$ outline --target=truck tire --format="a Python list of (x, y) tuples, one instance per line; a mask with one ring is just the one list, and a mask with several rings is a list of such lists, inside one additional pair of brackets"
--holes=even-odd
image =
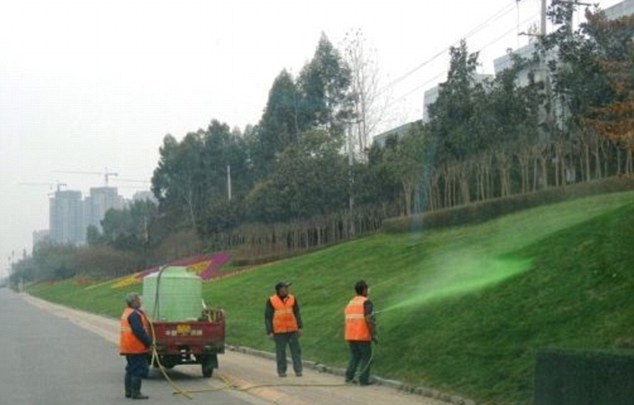
[(202, 367), (202, 374), (204, 378), (211, 378), (213, 374), (213, 370), (215, 370), (211, 367), (206, 366), (208, 365), (203, 364)]
[(201, 365), (202, 373), (204, 378), (211, 378), (213, 374), (213, 370), (218, 367), (217, 355), (213, 354), (204, 356), (200, 359), (201, 361)]

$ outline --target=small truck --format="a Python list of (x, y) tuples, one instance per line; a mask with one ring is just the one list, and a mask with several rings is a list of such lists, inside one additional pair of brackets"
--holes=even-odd
[[(151, 323), (153, 331), (158, 359), (162, 366), (168, 369), (180, 364), (201, 364), (202, 375), (206, 378), (212, 377), (214, 368), (218, 368), (218, 354), (224, 353), (225, 345), (225, 320), (224, 311), (219, 309), (203, 309), (200, 317), (197, 321), (163, 322), (159, 321)], [(153, 367), (159, 367), (156, 361), (151, 360)]]
[(225, 312), (220, 309), (211, 309), (206, 305), (202, 296), (202, 279), (188, 270), (185, 266), (165, 266), (143, 278), (143, 300), (147, 313), (151, 320), (151, 330), (157, 354), (150, 359), (154, 366), (168, 368), (181, 364), (201, 364), (203, 377), (211, 378), (214, 369), (218, 367), (218, 353), (224, 353), (225, 343)]

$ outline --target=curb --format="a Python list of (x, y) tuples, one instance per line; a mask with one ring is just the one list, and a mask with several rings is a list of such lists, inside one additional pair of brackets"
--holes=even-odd
[[(456, 395), (449, 394), (434, 389), (408, 384), (395, 380), (387, 379), (373, 375), (371, 378), (376, 384), (392, 388), (404, 392), (434, 399), (457, 405), (477, 405), (476, 401)], [(320, 363), (306, 360), (302, 360), (303, 367), (315, 370), (319, 372), (331, 374), (343, 377), (345, 376), (345, 369), (333, 367)], [(225, 344), (226, 350), (242, 353), (272, 360), (276, 360), (274, 353), (253, 349), (248, 347)]]

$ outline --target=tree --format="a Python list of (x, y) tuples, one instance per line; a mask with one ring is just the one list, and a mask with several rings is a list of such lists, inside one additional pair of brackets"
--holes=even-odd
[[(185, 219), (190, 228), (200, 231), (206, 215), (211, 214), (210, 207), (218, 206), (217, 201), (229, 199), (228, 189), (231, 184), (232, 198), (238, 200), (246, 194), (253, 182), (246, 142), (237, 129), (231, 130), (228, 125), (212, 120), (206, 131), (200, 130), (194, 133), (188, 133), (179, 144), (172, 136), (165, 136), (164, 145), (159, 149), (161, 157), (152, 180), (153, 190), (159, 201), (161, 212), (172, 219), (172, 224), (181, 225)], [(229, 179), (229, 169), (232, 175)]]
[(306, 112), (309, 126), (313, 128), (326, 128), (332, 136), (342, 137), (345, 126), (352, 116), (350, 88), (351, 82), (350, 69), (342, 58), (339, 52), (328, 39), (323, 32), (312, 60), (302, 69), (299, 78), (299, 88), (302, 94), (302, 110)]
[[(89, 245), (96, 246), (103, 242), (119, 250), (128, 250), (140, 252), (144, 251), (155, 241), (150, 232), (152, 223), (158, 218), (158, 207), (151, 201), (146, 200), (142, 201), (134, 201), (129, 207), (119, 210), (115, 209), (111, 209), (107, 211), (101, 223), (103, 231), (103, 235), (96, 238), (98, 243), (89, 243)], [(94, 235), (88, 238), (94, 240)]]
[(345, 209), (347, 205), (347, 165), (344, 157), (339, 153), (341, 143), (322, 130), (315, 130), (305, 133), (298, 143), (287, 148), (275, 163), (274, 171), (269, 180), (258, 183), (246, 198), (246, 202), (250, 218), (255, 221), (280, 222), (310, 218), (317, 215), (325, 215)]
[(631, 152), (634, 151), (634, 14), (614, 20), (608, 20), (603, 13), (587, 13), (588, 22), (588, 32), (596, 43), (598, 49), (594, 61), (599, 66), (612, 93), (610, 100), (602, 104), (598, 103), (594, 105), (586, 115), (586, 120), (601, 136), (614, 141)]
[(257, 136), (252, 146), (254, 165), (259, 178), (264, 178), (270, 173), (276, 156), (289, 146), (297, 142), (302, 132), (306, 130), (308, 114), (303, 108), (302, 96), (299, 92), (293, 78), (287, 71), (283, 70), (274, 81), (273, 85), (269, 93), (267, 104), (257, 129)]
[(484, 146), (478, 136), (473, 130), (471, 126), (477, 104), (484, 92), (481, 84), (477, 83), (475, 79), (476, 68), (478, 64), (478, 53), (469, 54), (466, 43), (463, 39), (458, 46), (450, 48), (450, 65), (447, 80), (440, 85), (439, 95), (435, 103), (429, 105), (430, 123), (432, 135), (438, 139), (442, 147), (439, 151), (444, 158), (452, 158), (460, 161)]
[[(447, 80), (440, 85), (439, 95), (435, 103), (429, 105), (431, 135), (436, 153), (435, 165), (440, 168), (443, 174), (445, 190), (445, 204), (449, 206), (459, 203), (468, 204), (471, 200), (471, 193), (469, 181), (470, 169), (468, 160), (486, 148), (486, 141), (487, 133), (481, 131), (482, 125), (477, 124), (479, 119), (477, 105), (485, 96), (484, 86), (475, 77), (478, 60), (478, 53), (468, 53), (466, 43), (463, 39), (458, 46), (450, 48), (450, 64)], [(453, 191), (457, 185), (458, 191)]]
[(392, 179), (400, 183), (402, 190), (404, 215), (411, 216), (413, 209), (413, 200), (415, 192), (421, 183), (425, 169), (425, 154), (429, 149), (427, 143), (430, 139), (428, 134), (421, 122), (418, 122), (413, 124), (406, 135), (396, 141), (394, 146), (386, 148), (384, 162), (387, 171), (390, 175)]
[(345, 49), (345, 60), (350, 68), (351, 82), (352, 105), (354, 117), (354, 132), (352, 144), (355, 155), (363, 161), (366, 161), (370, 146), (369, 142), (383, 118), (387, 105), (387, 97), (380, 98), (379, 87), (379, 71), (375, 54), (367, 49), (365, 39), (361, 30), (357, 29), (347, 33), (344, 39)]
[(202, 131), (195, 133), (188, 133), (180, 143), (171, 134), (164, 137), (163, 146), (159, 148), (160, 159), (158, 166), (154, 171), (152, 182), (152, 190), (159, 202), (162, 211), (174, 219), (174, 223), (179, 223), (186, 218), (190, 225), (195, 229), (200, 209), (200, 193), (202, 186), (200, 181), (202, 177), (200, 159), (200, 152), (203, 148)]

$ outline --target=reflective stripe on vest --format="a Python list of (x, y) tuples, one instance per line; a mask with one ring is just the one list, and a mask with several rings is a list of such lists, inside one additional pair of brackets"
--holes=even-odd
[(360, 296), (353, 297), (345, 308), (345, 341), (371, 341), (372, 339), (368, 325), (364, 313), (364, 304), (368, 297)]
[(135, 311), (140, 314), (144, 330), (149, 334), (149, 323), (142, 311), (137, 311), (134, 309), (129, 307), (124, 310), (120, 320), (120, 354), (124, 355), (129, 354), (140, 354), (149, 352), (149, 349), (133, 334), (128, 318)]
[(273, 319), (273, 333), (279, 333), (296, 332), (299, 328), (293, 310), (295, 302), (295, 297), (289, 294), (284, 302), (278, 295), (271, 296), (270, 299), (271, 304), (274, 310)]

